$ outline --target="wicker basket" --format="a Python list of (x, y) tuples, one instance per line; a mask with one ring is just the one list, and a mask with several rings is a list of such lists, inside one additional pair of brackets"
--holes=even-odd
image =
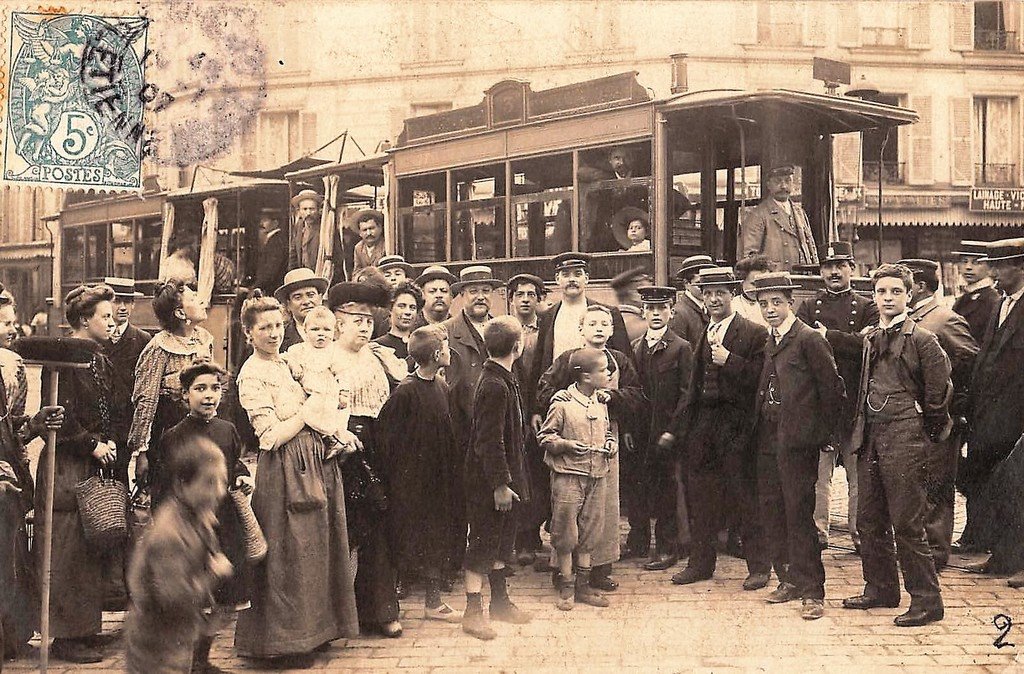
[(237, 511), (244, 536), (246, 560), (252, 563), (257, 563), (264, 559), (268, 551), (268, 544), (251, 506), (248, 496), (241, 489), (233, 489), (228, 491)]
[(86, 541), (96, 549), (106, 551), (112, 547), (124, 543), (128, 535), (128, 512), (129, 496), (127, 487), (116, 479), (106, 478), (96, 475), (77, 484), (75, 490), (79, 513)]

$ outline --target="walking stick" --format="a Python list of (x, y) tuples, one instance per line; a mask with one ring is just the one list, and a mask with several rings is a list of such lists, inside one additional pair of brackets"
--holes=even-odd
[[(37, 365), (50, 374), (49, 381), (47, 404), (53, 406), (58, 404), (58, 393), (59, 373), (61, 369), (83, 369), (88, 368), (99, 346), (90, 340), (66, 337), (27, 337), (16, 340), (10, 348), (21, 355), (26, 365)], [(40, 671), (45, 674), (48, 668), (49, 646), (49, 615), (52, 555), (52, 525), (54, 494), (56, 430), (48, 430), (46, 445), (47, 469), (44, 477), (46, 486), (44, 511), (45, 533), (43, 540), (41, 603), (40, 626), (41, 630)]]

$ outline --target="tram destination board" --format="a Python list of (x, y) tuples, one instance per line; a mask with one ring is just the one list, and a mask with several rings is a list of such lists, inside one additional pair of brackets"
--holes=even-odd
[(983, 188), (975, 187), (971, 189), (969, 211), (988, 212), (1024, 213), (1024, 188)]

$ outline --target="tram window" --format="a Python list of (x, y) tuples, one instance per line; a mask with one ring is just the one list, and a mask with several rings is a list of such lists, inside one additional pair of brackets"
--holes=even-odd
[(79, 283), (85, 279), (85, 232), (83, 228), (78, 227), (63, 229), (63, 255), (64, 259), (63, 270), (63, 279), (65, 283), (75, 284)]
[(107, 225), (93, 225), (84, 228), (86, 245), (84, 268), (85, 279), (101, 279), (107, 275), (108, 242)]
[[(589, 252), (627, 250), (640, 243), (627, 239), (628, 224), (637, 218), (630, 217), (633, 208), (649, 214), (649, 205), (651, 166), (651, 146), (649, 142), (615, 144), (579, 152), (578, 176), (580, 188), (580, 249)], [(646, 231), (648, 247), (651, 231)]]
[(572, 172), (572, 154), (567, 153), (512, 162), (512, 244), (514, 257), (544, 256), (570, 250), (572, 245), (571, 218), (573, 179)]
[(128, 278), (134, 278), (133, 244), (133, 226), (131, 222), (113, 222), (111, 228), (113, 275), (117, 277)]
[(446, 178), (444, 172), (399, 179), (399, 250), (409, 263), (426, 263), (446, 260), (445, 206)]
[(138, 231), (135, 252), (135, 266), (133, 279), (141, 280), (154, 280), (158, 278), (161, 243), (162, 220), (156, 219), (148, 221), (137, 221), (136, 226)]
[(683, 255), (691, 250), (699, 248), (701, 244), (701, 234), (700, 230), (701, 216), (701, 207), (700, 172), (672, 175), (672, 212), (670, 240), (669, 244), (672, 255)]
[(503, 258), (507, 256), (506, 239), (505, 195), (506, 191), (505, 163), (452, 171), (452, 260), (473, 260)]

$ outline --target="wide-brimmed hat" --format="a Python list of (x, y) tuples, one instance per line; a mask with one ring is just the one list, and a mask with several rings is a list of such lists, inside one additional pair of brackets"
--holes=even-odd
[(724, 286), (734, 288), (740, 284), (736, 277), (732, 267), (710, 267), (702, 269), (698, 272), (697, 286), (701, 288), (716, 286)]
[(834, 241), (820, 247), (819, 254), (820, 264), (842, 261), (854, 262), (855, 260), (851, 243), (844, 241)]
[(290, 200), (291, 206), (297, 208), (303, 200), (315, 200), (318, 206), (323, 203), (323, 196), (317, 192), (311, 189), (304, 189), (293, 196)]
[(676, 298), (677, 289), (667, 286), (652, 286), (643, 286), (637, 289), (639, 295), (643, 304), (655, 304), (674, 303)]
[(360, 222), (373, 219), (382, 229), (384, 226), (384, 216), (382, 212), (374, 209), (363, 209), (356, 212), (351, 219), (352, 224), (357, 227)]
[(587, 269), (592, 259), (589, 254), (580, 252), (565, 252), (555, 256), (552, 260), (555, 272), (573, 268), (580, 268)]
[(546, 292), (543, 280), (533, 274), (525, 273), (521, 273), (510, 278), (506, 284), (510, 294), (521, 284), (526, 283), (534, 285), (539, 295), (545, 294)]
[(789, 273), (780, 273), (774, 272), (754, 279), (752, 283), (753, 287), (751, 291), (755, 296), (761, 292), (772, 291), (790, 291), (801, 288), (793, 283)]
[(460, 272), (459, 281), (452, 284), (451, 289), (452, 293), (457, 295), (466, 287), (470, 285), (481, 284), (489, 285), (492, 289), (504, 286), (504, 282), (495, 278), (490, 267), (482, 265), (464, 267)]
[(411, 277), (413, 273), (413, 269), (411, 265), (405, 261), (404, 257), (400, 255), (387, 255), (382, 257), (381, 257), (376, 266), (382, 272), (388, 269), (397, 267), (403, 269), (407, 277)]
[(311, 269), (303, 267), (290, 270), (285, 275), (283, 284), (275, 290), (274, 297), (283, 304), (286, 302), (288, 296), (293, 290), (304, 287), (315, 287), (320, 294), (324, 294), (329, 284), (327, 279), (316, 276), (315, 272)]
[(457, 282), (457, 278), (446, 268), (440, 265), (433, 265), (426, 268), (420, 276), (415, 281), (421, 288), (427, 283), (434, 280), (445, 280), (451, 285)]
[(611, 225), (612, 231), (616, 240), (622, 248), (628, 248), (634, 244), (628, 239), (627, 232), (629, 224), (635, 220), (641, 221), (644, 225), (649, 237), (650, 229), (650, 219), (648, 213), (638, 208), (629, 206), (622, 209), (615, 213), (611, 220)]
[(1024, 238), (1013, 238), (994, 241), (988, 244), (988, 254), (984, 259), (990, 262), (1016, 259), (1024, 257)]
[(144, 297), (144, 294), (136, 290), (136, 283), (134, 279), (119, 277), (105, 277), (103, 283), (108, 286), (114, 291), (115, 297), (129, 299), (135, 299)]
[(679, 269), (674, 276), (676, 281), (684, 281), (694, 273), (706, 268), (716, 267), (717, 266), (711, 256), (702, 254), (691, 256), (684, 259)]
[(349, 314), (373, 316), (370, 312), (352, 310), (352, 305), (365, 305), (369, 307), (386, 308), (390, 305), (390, 295), (386, 289), (376, 284), (349, 282), (341, 282), (331, 287), (327, 293), (327, 305), (330, 310)]
[(951, 255), (962, 258), (976, 258), (987, 257), (989, 252), (988, 247), (988, 243), (983, 241), (969, 240), (962, 240), (959, 245), (959, 249), (951, 251)]
[(644, 267), (634, 267), (619, 274), (612, 278), (609, 284), (613, 290), (617, 290), (629, 284), (641, 281), (645, 281), (649, 284), (653, 279), (651, 273)]

